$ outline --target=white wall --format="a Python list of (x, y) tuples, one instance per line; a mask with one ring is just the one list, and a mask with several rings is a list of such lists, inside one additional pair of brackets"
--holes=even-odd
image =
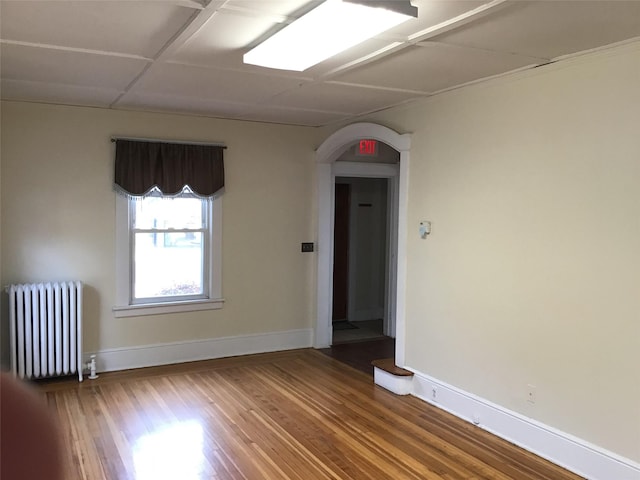
[[(2, 284), (77, 278), (85, 283), (85, 351), (99, 351), (148, 345), (298, 330), (310, 330), (314, 319), (314, 296), (315, 254), (300, 253), (300, 241), (314, 241), (313, 188), (315, 131), (310, 129), (183, 116), (6, 102), (2, 106), (2, 182), (1, 186)], [(226, 300), (223, 310), (115, 319), (111, 309), (115, 304), (114, 216), (116, 195), (113, 191), (113, 147), (109, 137), (121, 136), (226, 142), (225, 161), (226, 187), (223, 198), (223, 295)]]
[[(410, 172), (406, 341), (406, 366), (494, 403), (637, 462), (640, 456), (640, 43), (634, 44), (440, 95), (422, 103), (366, 117), (401, 132), (413, 132)], [(418, 237), (418, 223), (424, 219), (432, 220), (433, 232), (425, 241)], [(528, 384), (536, 386), (536, 404), (525, 401)]]

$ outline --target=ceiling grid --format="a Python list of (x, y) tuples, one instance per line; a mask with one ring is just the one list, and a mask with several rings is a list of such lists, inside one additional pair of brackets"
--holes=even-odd
[(177, 0), (95, 1), (0, 0), (1, 98), (11, 100), (135, 110), (182, 113), (214, 117), (311, 126), (320, 126), (349, 120), (478, 81), (545, 64), (558, 59), (640, 37), (640, 2), (632, 0), (553, 0), (412, 0), (419, 16), (301, 72), (275, 70), (242, 63), (243, 55), (267, 36), (295, 20), (301, 13), (322, 2), (318, 0)]

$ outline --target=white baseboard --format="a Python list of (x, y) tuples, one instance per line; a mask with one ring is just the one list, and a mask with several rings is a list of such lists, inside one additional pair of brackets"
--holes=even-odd
[(573, 436), (541, 423), (416, 371), (412, 369), (414, 373), (413, 382), (413, 395), (462, 419), (471, 422), (488, 431), (535, 454), (590, 480), (640, 480), (640, 465), (629, 459), (625, 458)]
[(97, 372), (114, 371), (211, 359), (242, 355), (288, 350), (300, 348), (307, 348), (312, 346), (313, 329), (300, 329), (295, 330), (246, 335), (180, 342), (146, 345), (89, 352), (85, 355), (88, 360), (91, 354), (96, 354)]

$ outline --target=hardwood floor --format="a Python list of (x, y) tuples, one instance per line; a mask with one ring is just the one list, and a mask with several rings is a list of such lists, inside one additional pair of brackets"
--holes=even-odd
[(373, 384), (371, 377), (312, 349), (305, 349), (101, 375), (98, 380), (53, 382), (40, 386), (60, 422), (67, 454), (67, 479), (116, 480), (275, 479), (279, 480), (346, 479), (440, 480), (471, 479), (574, 480), (579, 478), (413, 397), (398, 397)]

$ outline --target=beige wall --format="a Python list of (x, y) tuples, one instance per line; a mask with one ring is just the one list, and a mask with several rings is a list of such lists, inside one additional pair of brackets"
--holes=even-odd
[[(634, 460), (640, 462), (640, 181), (640, 48), (637, 43), (608, 53), (590, 56), (444, 94), (423, 103), (367, 117), (401, 132), (413, 132), (410, 171), (406, 341), (408, 366), (474, 394)], [(77, 277), (88, 283), (86, 348), (92, 350), (311, 327), (314, 313), (315, 256), (299, 254), (299, 242), (315, 239), (313, 151), (323, 131), (189, 117), (8, 103), (2, 109), (2, 283)], [(110, 312), (114, 302), (114, 194), (112, 190), (112, 134), (226, 142), (227, 191), (224, 198), (224, 310), (214, 312), (117, 319)], [(433, 231), (426, 241), (417, 237), (420, 220), (432, 220)], [(529, 405), (524, 397), (529, 383), (537, 387), (537, 403)]]
[[(300, 254), (300, 241), (314, 241), (314, 157), (315, 133), (312, 129), (218, 120), (184, 116), (140, 113), (5, 102), (2, 111), (2, 284), (63, 279), (79, 279), (85, 282), (85, 351), (91, 351), (132, 346), (311, 328), (315, 310), (314, 297), (315, 254)], [(223, 293), (226, 301), (223, 310), (130, 318), (114, 318), (115, 286), (114, 234), (115, 194), (112, 189), (113, 169), (113, 147), (110, 136), (125, 136), (224, 142), (229, 147), (225, 152), (226, 189), (223, 198)]]
[[(452, 92), (417, 105), (369, 117), (402, 133), (413, 132), (410, 171), (406, 343), (406, 365), (457, 387), (634, 460), (640, 459), (640, 46), (636, 44)], [(433, 231), (426, 241), (418, 238), (418, 223), (425, 218), (433, 221)], [(528, 383), (537, 387), (537, 403), (525, 402)]]

